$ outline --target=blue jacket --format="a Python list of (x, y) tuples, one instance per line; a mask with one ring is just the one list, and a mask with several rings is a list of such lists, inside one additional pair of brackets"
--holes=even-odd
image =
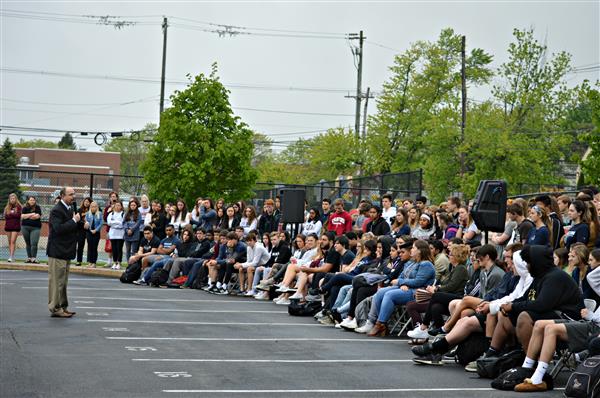
[(435, 269), (433, 264), (429, 261), (423, 261), (416, 263), (410, 261), (405, 265), (403, 270), (398, 279), (398, 287), (405, 285), (414, 290), (415, 289), (425, 287), (429, 285), (433, 285), (435, 280)]
[[(140, 226), (143, 222), (143, 221), (140, 215), (137, 221), (125, 221), (123, 222), (123, 226), (125, 231), (124, 238), (125, 241), (139, 241), (140, 239)], [(132, 235), (128, 235), (127, 230), (129, 229), (133, 230), (132, 231)]]
[(102, 212), (98, 211), (96, 219), (94, 221), (94, 216), (89, 212), (86, 213), (85, 217), (85, 221), (90, 224), (90, 230), (92, 229), (92, 225), (94, 222), (94, 229), (99, 232), (100, 231), (103, 224), (104, 224)]

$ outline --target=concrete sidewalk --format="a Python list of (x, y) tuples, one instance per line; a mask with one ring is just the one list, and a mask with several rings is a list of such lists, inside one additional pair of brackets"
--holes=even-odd
[[(89, 268), (71, 265), (70, 269), (70, 273), (89, 275), (106, 277), (118, 279), (125, 269), (117, 270), (112, 270), (108, 268)], [(23, 262), (14, 262), (10, 263), (5, 261), (0, 261), (0, 270), (15, 270), (48, 272), (48, 268), (47, 264), (31, 264)]]

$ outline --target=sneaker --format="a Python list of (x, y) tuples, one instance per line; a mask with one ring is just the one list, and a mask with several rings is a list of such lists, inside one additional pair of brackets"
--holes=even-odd
[(119, 270), (121, 269), (120, 264), (116, 264), (113, 269), (115, 270)]
[(208, 289), (208, 292), (212, 294), (217, 294), (220, 290), (220, 288), (219, 288), (215, 285), (214, 285)]
[(477, 372), (477, 361), (473, 361), (471, 362), (464, 367), (466, 368), (464, 368), (466, 372), (470, 372), (473, 373)]
[(356, 329), (358, 327), (357, 323), (356, 318), (351, 319), (347, 318), (340, 323), (340, 326), (344, 329), (352, 331)]
[(144, 279), (141, 278), (135, 281), (133, 281), (133, 284), (138, 285), (143, 285), (147, 284)]
[(286, 293), (290, 291), (290, 288), (287, 286), (283, 285), (276, 289), (276, 292), (281, 293)]
[(258, 294), (257, 293), (257, 292), (253, 290), (250, 290), (248, 291), (243, 295), (247, 297), (252, 297)]
[(324, 316), (320, 318), (319, 317), (318, 321), (320, 324), (325, 325), (334, 325), (335, 323), (333, 319), (329, 316)]
[[(39, 264), (39, 261), (36, 259), (32, 259), (31, 262), (33, 264)], [(95, 263), (94, 266), (95, 268)]]
[(433, 348), (431, 343), (427, 343), (422, 345), (412, 347), (412, 353), (420, 357), (424, 357), (432, 353), (433, 352)]
[(367, 322), (362, 326), (354, 329), (355, 332), (363, 334), (368, 333), (373, 329), (374, 325), (371, 321), (367, 320)]
[(290, 305), (290, 303), (291, 303), (289, 299), (283, 298), (275, 303), (278, 305)]
[(312, 295), (310, 294), (306, 296), (306, 301), (313, 302), (321, 301), (321, 295)]
[(408, 337), (415, 339), (426, 339), (430, 337), (427, 330), (423, 330), (419, 324), (418, 324), (416, 328), (412, 330), (407, 333)]
[(432, 328), (427, 331), (430, 338), (431, 337), (444, 336), (448, 333), (444, 331), (443, 331), (441, 327), (439, 328)]
[(436, 354), (432, 353), (425, 356), (414, 358), (413, 361), (418, 364), (439, 366), (443, 365), (442, 359), (442, 355), (440, 354)]
[(339, 324), (341, 324), (343, 320), (342, 315), (336, 310), (338, 309), (332, 309), (329, 314), (334, 321)]
[(221, 287), (216, 293), (216, 294), (223, 295), (228, 295), (229, 293), (228, 291), (225, 287)]
[(13, 258), (10, 258), (10, 256), (7, 260), (7, 262), (12, 263), (13, 262)]
[(323, 292), (319, 289), (321, 288), (312, 288), (307, 292), (311, 295), (321, 295), (322, 293)]
[(297, 292), (288, 298), (290, 300), (299, 300), (303, 299), (304, 296), (299, 292)]
[(336, 323), (334, 327), (337, 329), (341, 329), (340, 330), (342, 329), (340, 325), (340, 323)]
[(206, 291), (208, 291), (212, 289), (213, 287), (213, 285), (205, 285), (207, 286), (203, 286), (201, 289), (201, 290)]
[(277, 297), (272, 300), (276, 305), (279, 301), (280, 301), (284, 299), (283, 295), (281, 295)]
[(255, 299), (263, 301), (268, 301), (269, 299), (268, 293), (266, 292), (261, 292), (254, 296)]
[(443, 359), (446, 360), (454, 360), (456, 356), (456, 353), (458, 346), (455, 347), (450, 350), (450, 351), (443, 355)]

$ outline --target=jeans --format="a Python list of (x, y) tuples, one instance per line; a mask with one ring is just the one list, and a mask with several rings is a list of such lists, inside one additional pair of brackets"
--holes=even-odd
[(26, 249), (28, 258), (37, 259), (38, 244), (40, 235), (41, 228), (28, 226), (25, 225), (21, 227), (21, 231), (26, 244)]
[(145, 271), (144, 272), (142, 279), (146, 282), (148, 282), (154, 271), (161, 269), (170, 262), (174, 260), (166, 255), (165, 257), (159, 260), (154, 262), (151, 267), (150, 267)]
[(414, 290), (412, 289), (405, 291), (396, 286), (392, 286), (378, 290), (373, 299), (373, 301), (369, 315), (369, 320), (374, 323), (378, 321), (385, 324), (389, 319), (394, 311), (396, 306), (404, 304), (414, 300)]
[(100, 237), (100, 230), (93, 234), (88, 230), (86, 235), (88, 248), (87, 253), (87, 262), (91, 264), (96, 264), (98, 257), (98, 248)]
[(259, 269), (256, 270), (254, 274), (252, 286), (252, 290), (256, 291), (256, 286), (260, 283), (261, 279), (263, 279), (270, 273), (271, 269), (271, 268), (262, 266), (264, 267), (262, 267), (264, 269), (260, 270), (261, 267), (258, 267)]
[[(192, 283), (193, 283), (194, 279), (196, 279), (201, 272), (201, 270), (205, 262), (209, 261), (208, 260), (202, 259), (197, 261), (192, 265), (192, 266), (188, 274), (188, 278), (186, 282), (185, 282), (183, 286), (186, 287), (191, 287)], [(216, 283), (216, 280), (211, 282)]]
[(331, 309), (337, 309), (341, 314), (342, 312), (346, 313), (349, 311), (352, 285), (346, 285), (341, 287), (336, 300)]
[(129, 260), (130, 257), (138, 251), (140, 242), (136, 240), (137, 241), (125, 241), (125, 250), (126, 260)]
[(86, 232), (88, 232), (84, 229), (79, 229), (77, 232), (77, 244), (76, 257), (76, 261), (77, 263), (81, 263), (83, 259), (83, 253), (86, 240)]

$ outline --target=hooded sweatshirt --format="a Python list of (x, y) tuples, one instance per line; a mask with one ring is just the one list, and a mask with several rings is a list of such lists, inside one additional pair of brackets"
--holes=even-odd
[(512, 302), (512, 311), (516, 312), (529, 311), (539, 313), (545, 313), (556, 311), (563, 313), (571, 319), (577, 320), (581, 318), (580, 310), (584, 307), (581, 291), (573, 279), (565, 272), (553, 265), (553, 250), (549, 246), (526, 245), (521, 252), (521, 258), (529, 264), (529, 272), (534, 280), (523, 296)]
[(529, 273), (526, 262), (521, 258), (521, 251), (518, 251), (513, 254), (513, 259), (516, 271), (519, 278), (517, 285), (513, 291), (510, 294), (491, 302), (489, 306), (491, 315), (494, 315), (498, 313), (501, 305), (512, 302), (523, 295), (529, 288), (533, 281), (533, 277)]

